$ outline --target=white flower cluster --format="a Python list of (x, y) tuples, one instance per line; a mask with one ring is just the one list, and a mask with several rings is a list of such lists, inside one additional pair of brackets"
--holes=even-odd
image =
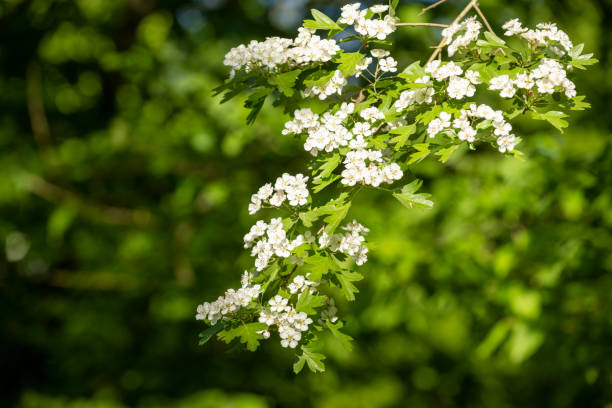
[(349, 141), (353, 139), (353, 135), (343, 124), (350, 114), (354, 112), (354, 103), (343, 103), (338, 111), (334, 113), (327, 112), (320, 116), (314, 113), (308, 108), (294, 111), (294, 120), (285, 123), (285, 128), (282, 132), (282, 135), (307, 133), (308, 136), (304, 145), (304, 149), (315, 156), (321, 151), (330, 152), (341, 146), (347, 146)]
[(245, 270), (242, 280), (242, 286), (239, 290), (229, 289), (225, 292), (225, 296), (221, 296), (215, 301), (211, 303), (205, 302), (197, 306), (196, 320), (208, 320), (212, 326), (214, 325), (227, 314), (235, 312), (241, 307), (246, 307), (255, 298), (261, 293), (261, 285), (250, 285), (250, 274)]
[[(269, 326), (277, 325), (282, 347), (286, 347), (295, 348), (301, 339), (301, 333), (308, 330), (309, 325), (314, 321), (304, 312), (297, 312), (289, 303), (288, 299), (277, 295), (269, 300), (269, 308), (261, 310), (259, 318), (259, 322), (264, 323)], [(270, 334), (269, 330), (264, 330), (260, 333), (266, 338), (270, 338)]]
[(318, 96), (320, 100), (325, 100), (330, 96), (334, 94), (342, 95), (341, 94), (344, 87), (347, 83), (347, 79), (340, 70), (336, 70), (330, 80), (322, 87), (316, 86), (309, 87), (305, 89), (302, 93), (303, 97)]
[[(395, 163), (386, 164), (381, 166), (383, 159), (382, 151), (370, 149), (366, 149), (367, 145), (363, 137), (360, 135), (350, 142), (350, 148), (355, 149), (348, 152), (344, 160), (345, 168), (341, 174), (342, 178), (341, 183), (345, 185), (352, 186), (358, 183), (362, 183), (376, 187), (382, 183), (386, 183), (390, 184), (403, 177), (403, 173), (399, 165)], [(368, 122), (361, 125), (369, 125)], [(357, 122), (356, 127), (361, 124)]]
[[(378, 69), (382, 72), (396, 72), (398, 63), (394, 58), (389, 56), (390, 52), (386, 50), (380, 49), (372, 49), (370, 52), (373, 57), (378, 59)], [(367, 63), (366, 67), (372, 62), (372, 58), (367, 57), (366, 61)]]
[(442, 64), (440, 60), (435, 60), (425, 65), (425, 71), (431, 75), (436, 81), (441, 82), (448, 79), (447, 93), (450, 98), (461, 100), (466, 97), (470, 97), (474, 96), (476, 89), (474, 85), (481, 84), (480, 74), (476, 71), (468, 70), (465, 73), (465, 78), (460, 77), (464, 73), (462, 68), (453, 62)]
[(294, 277), (293, 281), (288, 285), (288, 289), (291, 294), (295, 294), (300, 293), (309, 288), (312, 295), (315, 291), (314, 287), (318, 286), (318, 282), (310, 281), (307, 279), (309, 275), (308, 273), (306, 276), (302, 275), (298, 275)]
[(515, 135), (511, 134), (512, 129), (512, 125), (506, 121), (501, 110), (495, 110), (486, 104), (479, 105), (471, 104), (469, 110), (461, 110), (459, 115), (456, 115), (454, 121), (451, 114), (443, 111), (438, 117), (429, 123), (427, 131), (429, 137), (433, 138), (438, 134), (444, 132), (452, 132), (456, 134), (459, 139), (470, 143), (474, 142), (477, 134), (478, 125), (474, 126), (473, 119), (489, 120), (493, 129), (493, 133), (497, 138), (498, 148), (500, 152), (512, 151), (517, 142)]
[(512, 98), (516, 93), (516, 88), (529, 90), (536, 86), (539, 94), (552, 94), (556, 92), (564, 92), (567, 98), (571, 98), (576, 96), (576, 87), (574, 83), (567, 78), (567, 72), (559, 62), (547, 58), (543, 58), (538, 66), (530, 73), (525, 72), (518, 74), (512, 79), (507, 75), (502, 75), (492, 78), (489, 83), (489, 89), (494, 90), (499, 90), (501, 98)]
[(262, 42), (252, 41), (247, 45), (240, 45), (232, 49), (225, 55), (224, 64), (232, 68), (231, 77), (237, 71), (242, 70), (249, 72), (256, 68), (260, 68), (269, 71), (275, 71), (277, 67), (287, 65), (291, 67), (305, 65), (315, 62), (328, 62), (340, 49), (335, 40), (322, 39), (318, 36), (313, 34), (313, 30), (305, 28), (299, 28), (299, 33), (296, 39), (291, 39), (276, 37), (271, 37)]
[(369, 231), (369, 229), (360, 224), (355, 220), (341, 228), (348, 233), (339, 233), (330, 235), (324, 232), (320, 235), (318, 242), (321, 249), (328, 248), (333, 252), (337, 252), (337, 251), (350, 256), (354, 259), (357, 265), (363, 265), (367, 260), (368, 247), (363, 244), (365, 240), (365, 236)]
[(366, 37), (373, 38), (380, 40), (385, 40), (387, 36), (394, 32), (396, 28), (396, 19), (388, 15), (383, 17), (380, 15), (389, 9), (389, 5), (375, 5), (369, 8), (369, 10), (380, 18), (374, 19), (367, 19), (368, 9), (360, 10), (361, 3), (354, 3), (343, 6), (341, 16), (339, 22), (343, 24), (353, 25), (356, 32)]
[[(535, 30), (524, 28), (519, 19), (513, 19), (505, 23), (501, 28), (506, 29), (505, 36), (518, 36), (537, 46), (544, 47), (551, 46), (551, 48), (556, 54), (561, 56), (570, 51), (573, 47), (572, 42), (567, 34), (561, 30), (553, 23), (541, 23), (537, 25)], [(560, 43), (561, 49), (556, 45)]]
[[(400, 95), (398, 99), (394, 104), (397, 112), (400, 112), (414, 105), (427, 104), (432, 103), (435, 92), (434, 88), (430, 87), (424, 87), (416, 89), (403, 91)], [(427, 85), (432, 85), (432, 82), (429, 76), (424, 76), (415, 80), (415, 83), (421, 83)]]
[(293, 240), (289, 240), (286, 235), (286, 231), (284, 230), (281, 218), (273, 218), (268, 224), (261, 220), (251, 227), (250, 231), (244, 237), (244, 248), (252, 248), (251, 252), (251, 256), (256, 256), (255, 265), (257, 271), (262, 271), (268, 264), (271, 258), (275, 256), (286, 258), (290, 257), (293, 250), (304, 243), (304, 237), (300, 234)]
[(285, 172), (281, 177), (277, 178), (274, 187), (269, 183), (259, 188), (256, 194), (251, 195), (251, 202), (248, 207), (249, 214), (254, 214), (259, 211), (263, 203), (271, 205), (275, 207), (279, 207), (287, 200), (291, 206), (301, 206), (307, 203), (307, 199), (309, 194), (306, 184), (309, 178), (301, 174), (293, 176)]
[(462, 47), (466, 47), (476, 40), (478, 37), (482, 28), (482, 24), (478, 22), (475, 16), (465, 19), (463, 22), (454, 24), (446, 28), (442, 31), (442, 35), (447, 46), (447, 51), (450, 58)]

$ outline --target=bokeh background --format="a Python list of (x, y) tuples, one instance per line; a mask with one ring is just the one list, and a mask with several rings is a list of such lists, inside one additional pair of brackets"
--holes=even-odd
[[(238, 284), (240, 274), (252, 261), (242, 249), (242, 237), (254, 220), (245, 209), (252, 191), (285, 171), (303, 172), (308, 158), (297, 140), (279, 135), (286, 118), (267, 105), (253, 127), (247, 127), (240, 97), (221, 106), (211, 92), (227, 75), (222, 56), (233, 46), (270, 35), (291, 36), (312, 6), (336, 17), (342, 3), (299, 0), (1, 0), (0, 5), (0, 355), (1, 366), (0, 407), (202, 407), (612, 407), (612, 67), (610, 63), (612, 0), (483, 0), (479, 2), (496, 28), (515, 16), (529, 24), (552, 19), (602, 62), (586, 72), (577, 72), (576, 82), (594, 108), (574, 114), (565, 135), (546, 125), (516, 122), (526, 160), (507, 158), (484, 146), (476, 152), (457, 151), (445, 166), (430, 158), (414, 169), (437, 204), (432, 211), (407, 210), (389, 196), (371, 192), (361, 194), (349, 213), (371, 228), (371, 260), (361, 269), (366, 276), (355, 304), (338, 304), (357, 346), (351, 354), (329, 340), (326, 374), (292, 374), (294, 353), (269, 340), (257, 353), (242, 352), (216, 341), (197, 347), (197, 335), (204, 325), (194, 320), (195, 306)], [(438, 29), (402, 28), (396, 35), (396, 55), (402, 66), (426, 57), (439, 38)], [(416, 15), (429, 1), (401, 1), (401, 20), (449, 22), (465, 2), (453, 0), (422, 17)]]

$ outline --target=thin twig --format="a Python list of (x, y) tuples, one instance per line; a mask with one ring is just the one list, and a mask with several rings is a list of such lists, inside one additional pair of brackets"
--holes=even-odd
[(27, 180), (26, 187), (28, 191), (50, 202), (69, 206), (81, 213), (92, 218), (109, 224), (118, 225), (145, 227), (154, 225), (159, 222), (154, 215), (148, 211), (143, 209), (130, 209), (94, 203), (72, 192), (55, 185), (34, 174), (26, 174)]
[(446, 24), (430, 23), (397, 23), (396, 26), (424, 26), (439, 27), (446, 28), (450, 26)]
[[(456, 24), (462, 20), (465, 15), (476, 5), (476, 0), (471, 0), (468, 4), (451, 24), (451, 26)], [(443, 38), (442, 40), (428, 60), (428, 63), (432, 61), (440, 54), (442, 49), (446, 46), (446, 38)]]
[(40, 65), (36, 61), (32, 61), (27, 68), (26, 77), (26, 84), (27, 106), (33, 134), (36, 142), (40, 147), (45, 149), (49, 147), (51, 140), (48, 121), (45, 113), (42, 90)]
[(482, 20), (485, 24), (488, 30), (491, 34), (496, 35), (494, 31), (483, 13), (478, 6), (479, 5), (475, 2), (473, 6), (476, 11)]
[(442, 4), (448, 0), (440, 0), (435, 3), (422, 9), (418, 16), (421, 16), (429, 10), (434, 8)]

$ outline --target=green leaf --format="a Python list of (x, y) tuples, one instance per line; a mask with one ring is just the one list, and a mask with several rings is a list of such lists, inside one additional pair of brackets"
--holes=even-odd
[(317, 70), (304, 79), (304, 83), (307, 87), (318, 86), (320, 87), (326, 85), (330, 81), (333, 76), (335, 71), (331, 71)]
[(407, 164), (410, 165), (421, 161), (425, 158), (430, 154), (429, 145), (429, 143), (424, 143), (420, 144), (417, 144), (411, 145), (418, 151), (410, 155), (410, 159)]
[(484, 36), (488, 42), (489, 43), (493, 45), (498, 47), (502, 47), (506, 45), (506, 42), (502, 39), (496, 35), (490, 32), (486, 31), (484, 34)]
[(280, 74), (272, 77), (268, 79), (269, 84), (277, 87), (285, 96), (289, 97), (293, 96), (294, 92), (295, 92), (293, 88), (295, 84), (297, 78), (303, 70), (295, 70)]
[(573, 104), (571, 105), (570, 109), (575, 111), (579, 111), (587, 109), (591, 107), (590, 103), (584, 101), (585, 97), (585, 96), (580, 95), (582, 96), (577, 96), (573, 98), (572, 99)]
[(355, 293), (359, 293), (358, 289), (352, 282), (360, 281), (364, 278), (360, 273), (343, 270), (335, 275), (339, 282), (341, 290), (345, 296), (347, 300), (351, 301), (355, 301)]
[(568, 53), (568, 55), (574, 59), (579, 58), (584, 48), (584, 43), (580, 43), (582, 44), (575, 45)]
[(298, 312), (304, 312), (309, 315), (317, 314), (316, 308), (323, 306), (325, 303), (326, 297), (324, 296), (314, 295), (310, 294), (309, 290), (306, 290), (298, 296), (298, 298), (295, 309)]
[(489, 64), (479, 63), (474, 64), (468, 69), (475, 71), (479, 73), (481, 78), (484, 82), (488, 82), (494, 77), (498, 76), (499, 72), (498, 70), (499, 66), (494, 62)]
[(239, 338), (241, 343), (246, 344), (246, 348), (250, 351), (254, 351), (258, 348), (260, 339), (263, 339), (263, 335), (256, 332), (266, 329), (267, 325), (264, 323), (253, 322), (253, 323), (242, 324), (234, 328), (219, 332), (218, 338), (228, 344), (235, 338)]
[(318, 193), (328, 186), (329, 185), (341, 178), (341, 175), (334, 175), (324, 180), (314, 180), (313, 182), (314, 186), (312, 189), (314, 193)]
[(220, 320), (214, 325), (208, 328), (200, 333), (199, 336), (200, 339), (198, 344), (201, 346), (207, 342), (217, 333), (224, 327), (225, 323), (224, 321)]
[(315, 352), (313, 348), (305, 346), (301, 346), (302, 351), (302, 355), (298, 356), (298, 361), (293, 365), (294, 373), (297, 374), (303, 369), (305, 363), (307, 364), (309, 369), (314, 373), (321, 372), (325, 372), (325, 366), (323, 361), (326, 357), (322, 354)]
[(489, 358), (507, 337), (512, 327), (512, 321), (509, 319), (504, 319), (499, 321), (492, 327), (484, 340), (480, 343), (476, 349), (476, 354), (479, 358), (484, 359)]
[(408, 208), (420, 207), (421, 208), (429, 208), (433, 207), (434, 203), (429, 200), (431, 194), (422, 194), (424, 193), (416, 194), (416, 193), (422, 184), (422, 180), (416, 180), (411, 183), (407, 185), (402, 188), (401, 192), (392, 194), (402, 205)]
[(328, 30), (342, 30), (342, 27), (340, 26), (325, 14), (313, 8), (311, 11), (314, 20), (305, 20), (303, 25), (307, 28), (315, 29)]
[(341, 332), (340, 330), (343, 326), (342, 322), (338, 321), (335, 325), (328, 320), (326, 320), (326, 324), (329, 329), (336, 339), (340, 341), (344, 349), (350, 352), (353, 348), (352, 344), (353, 338), (350, 336)]
[(268, 88), (258, 88), (249, 96), (245, 102), (244, 107), (250, 109), (250, 112), (247, 117), (247, 124), (249, 125), (253, 123), (262, 108), (267, 97), (274, 89)]
[(327, 224), (326, 230), (329, 234), (333, 233), (338, 226), (345, 218), (351, 206), (351, 202), (348, 202), (344, 205), (339, 207), (334, 210), (330, 211), (330, 215), (329, 215), (323, 219)]
[(568, 116), (568, 115), (562, 112), (556, 111), (550, 111), (545, 113), (532, 112), (532, 118), (538, 120), (544, 120), (548, 122), (562, 133), (563, 133), (563, 129), (569, 125), (567, 121), (562, 119)]
[(313, 210), (305, 212), (300, 212), (298, 215), (300, 219), (305, 227), (309, 228), (312, 226), (313, 222), (317, 220), (321, 214), (318, 211), (318, 209), (313, 209)]
[(460, 146), (458, 145), (452, 145), (448, 147), (443, 149), (438, 150), (435, 154), (440, 157), (440, 162), (445, 163), (449, 160), (450, 155)]
[[(421, 61), (416, 61), (404, 69), (404, 71), (398, 76), (405, 78), (416, 79), (425, 76), (426, 74), (424, 67), (421, 67), (420, 62)], [(406, 74), (404, 75), (401, 74)]]
[(593, 54), (592, 53), (581, 55), (584, 48), (584, 44), (578, 44), (571, 49), (568, 54), (572, 59), (569, 64), (577, 68), (582, 70), (586, 69), (585, 66), (592, 65), (600, 61), (596, 60), (598, 59), (592, 58)]
[(325, 159), (324, 163), (317, 169), (319, 173), (315, 179), (315, 180), (320, 179), (326, 178), (332, 174), (332, 173), (338, 166), (342, 160), (342, 159), (339, 153), (335, 153), (330, 157)]
[(353, 76), (356, 72), (356, 66), (362, 63), (365, 58), (365, 56), (359, 52), (347, 53), (346, 52), (339, 55), (339, 56), (335, 62), (339, 63), (338, 69), (347, 77)]
[(396, 10), (399, 3), (399, 0), (389, 0), (389, 13), (390, 17), (395, 17), (396, 14)]
[(594, 58), (589, 58), (594, 54), (586, 54), (577, 59), (573, 59), (573, 60), (569, 62), (570, 65), (576, 68), (584, 70), (586, 69), (585, 66), (589, 66), (595, 64), (599, 62), (599, 60)]
[(330, 270), (336, 269), (335, 265), (330, 257), (326, 256), (317, 255), (313, 255), (304, 259), (305, 264), (303, 268), (310, 273), (309, 279), (313, 281), (320, 281), (323, 275), (327, 273)]
[(395, 129), (390, 130), (389, 133), (394, 134), (400, 135), (395, 137), (390, 140), (391, 143), (395, 143), (394, 149), (397, 151), (401, 149), (406, 143), (411, 135), (413, 135), (416, 131), (416, 124), (411, 124), (411, 125), (399, 127)]
[(381, 150), (383, 150), (388, 147), (387, 140), (389, 139), (389, 135), (385, 133), (386, 134), (380, 134), (369, 138), (369, 143), (375, 148)]
[(485, 39), (483, 40), (481, 39), (476, 42), (477, 46), (481, 47), (500, 48), (506, 48), (506, 42), (502, 39), (495, 35), (487, 31), (484, 34)]

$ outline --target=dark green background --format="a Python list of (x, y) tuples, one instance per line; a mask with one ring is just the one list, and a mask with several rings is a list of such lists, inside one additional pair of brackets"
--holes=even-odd
[[(414, 169), (437, 204), (432, 211), (407, 210), (389, 196), (372, 192), (361, 194), (349, 214), (371, 228), (371, 260), (361, 270), (366, 276), (355, 304), (338, 303), (356, 345), (349, 354), (330, 338), (326, 374), (292, 374), (293, 353), (271, 339), (256, 353), (236, 351), (216, 340), (198, 348), (197, 335), (204, 325), (194, 320), (195, 306), (239, 285), (239, 275), (253, 261), (242, 248), (242, 237), (254, 220), (245, 210), (251, 193), (283, 172), (304, 172), (308, 157), (297, 140), (279, 135), (286, 117), (267, 105), (254, 126), (247, 128), (240, 98), (220, 106), (210, 91), (228, 75), (222, 57), (233, 46), (270, 35), (292, 36), (306, 10), (315, 6), (337, 18), (339, 4), (331, 2), (232, 0), (1, 0), (0, 9), (0, 357), (2, 373), (0, 407), (126, 407), (612, 407), (612, 199), (611, 80), (612, 0), (480, 1), (497, 30), (506, 20), (517, 16), (530, 25), (552, 19), (602, 62), (575, 77), (579, 89), (594, 106), (590, 111), (574, 113), (565, 135), (541, 123), (514, 122), (526, 160), (507, 158), (484, 146), (476, 152), (457, 151), (445, 166), (430, 158)], [(440, 37), (436, 28), (402, 28), (394, 37), (400, 66), (425, 59)], [(402, 1), (399, 12), (402, 21), (450, 21), (465, 2), (453, 1), (421, 18), (415, 17), (426, 2)]]

